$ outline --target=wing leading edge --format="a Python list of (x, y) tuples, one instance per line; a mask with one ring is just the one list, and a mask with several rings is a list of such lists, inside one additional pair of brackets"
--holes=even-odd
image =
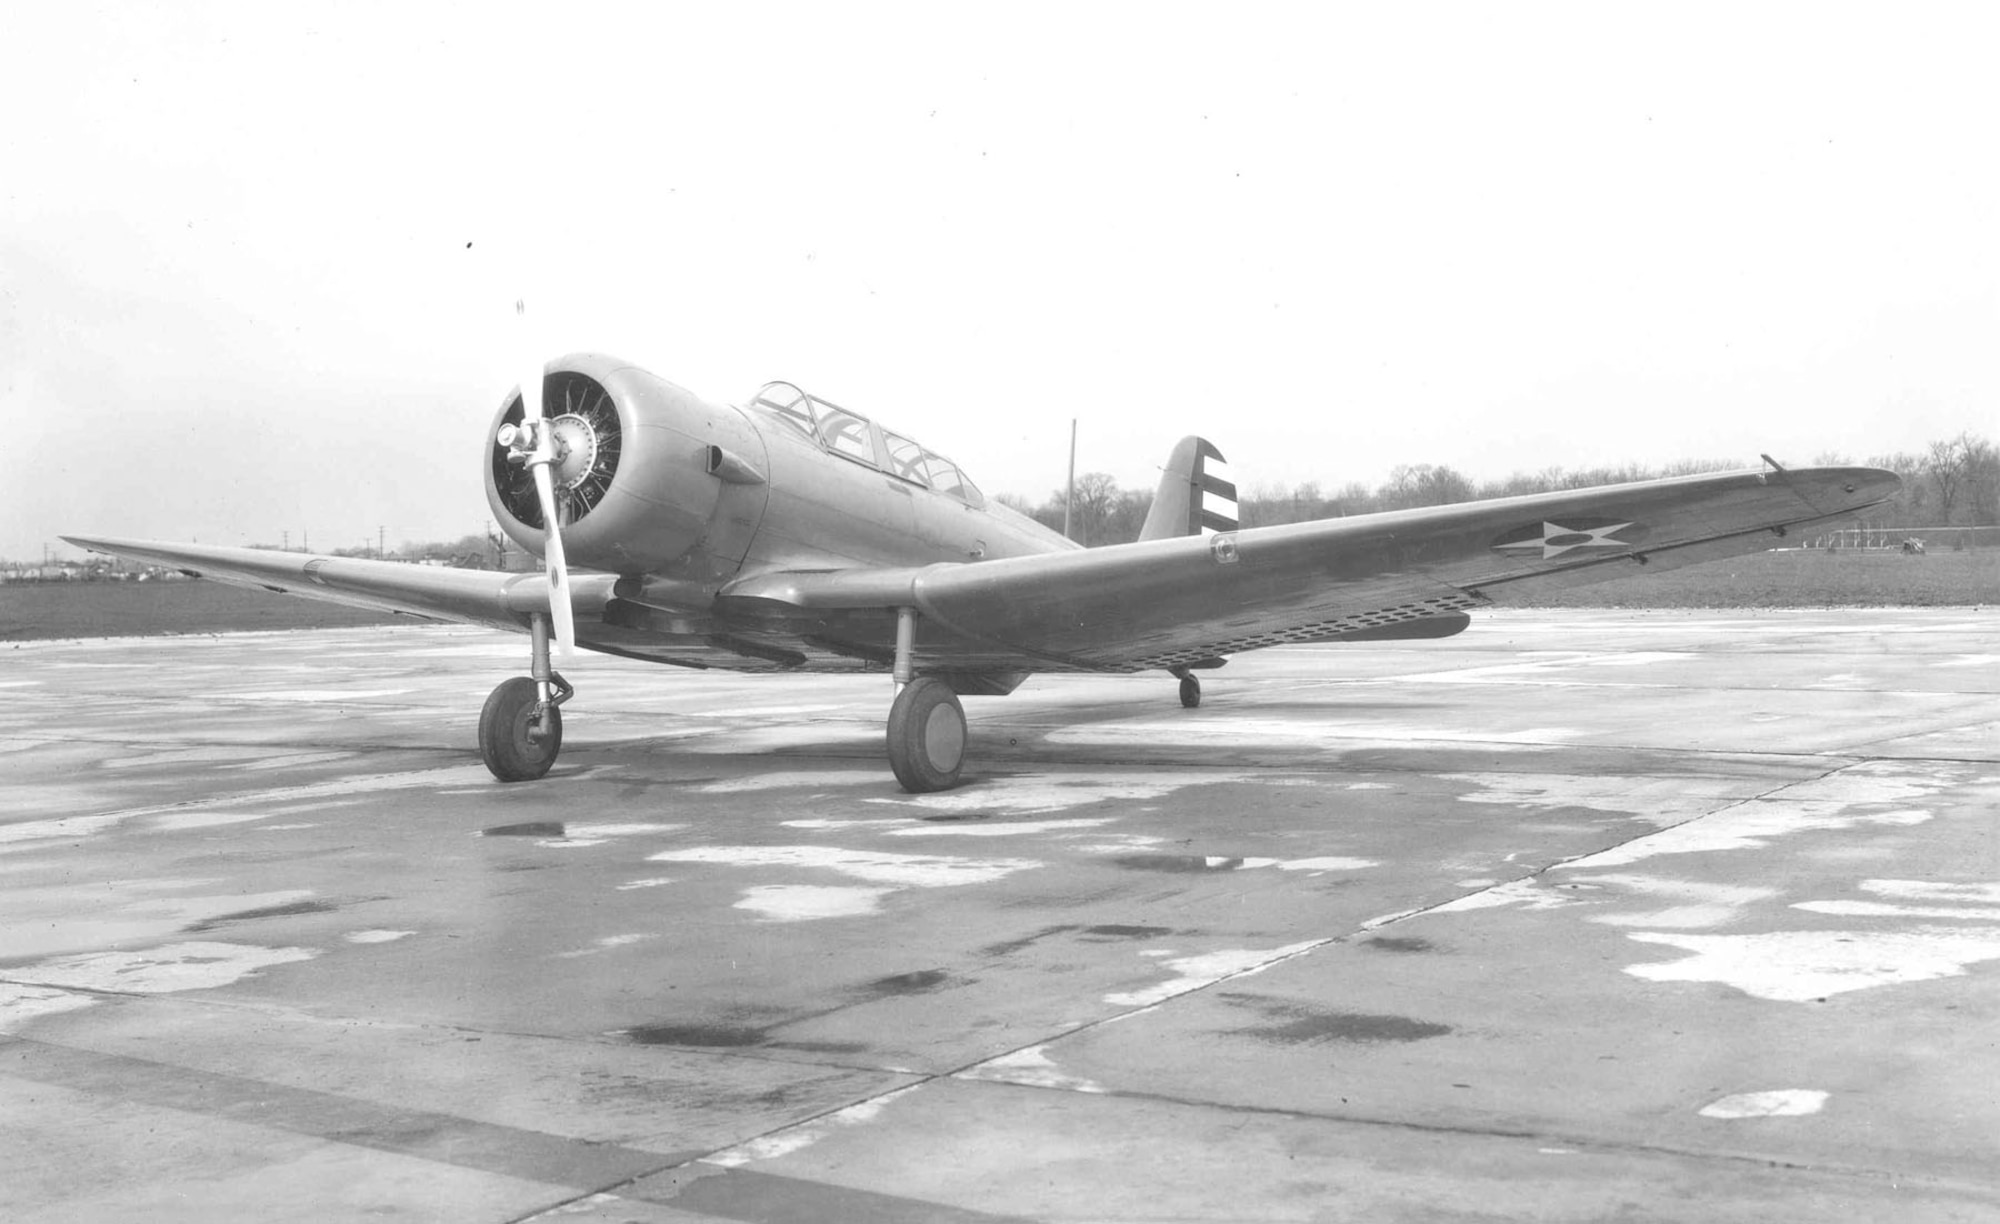
[[(102, 537), (64, 536), (65, 541), (87, 550), (167, 567), (226, 583), (364, 608), (519, 631), (526, 629), (530, 613), (549, 610), (549, 583), (544, 573), (510, 574), (268, 550)], [(571, 585), (572, 607), (594, 617), (610, 596), (613, 575), (574, 575)]]

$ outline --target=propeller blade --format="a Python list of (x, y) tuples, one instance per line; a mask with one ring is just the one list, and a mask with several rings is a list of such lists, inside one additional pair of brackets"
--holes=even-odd
[(545, 372), (544, 364), (533, 356), (540, 350), (534, 343), (527, 319), (524, 300), (516, 300), (517, 317), (521, 322), (521, 332), (524, 343), (524, 352), (530, 360), (521, 383), (525, 422), (539, 422), (543, 417), (543, 387)]
[(570, 599), (570, 588), (551, 471), (556, 456), (553, 433), (544, 417), (543, 395), (544, 365), (532, 357), (538, 350), (533, 343), (523, 300), (516, 300), (516, 310), (523, 327), (524, 349), (531, 359), (522, 380), (523, 424), (533, 431), (534, 445), (527, 462), (533, 473), (543, 518), (544, 532), (544, 558), (550, 586), (550, 603), (554, 642), (558, 653), (566, 659), (574, 657), (575, 643), (573, 610)]
[(545, 525), (545, 548), (544, 555), (550, 586), (550, 602), (555, 645), (564, 658), (573, 657), (575, 644), (574, 624), (566, 562), (558, 521), (552, 475), (547, 462), (539, 462), (533, 468)]

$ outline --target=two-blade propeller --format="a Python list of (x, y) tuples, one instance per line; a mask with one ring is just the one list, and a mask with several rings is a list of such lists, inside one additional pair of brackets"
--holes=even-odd
[[(544, 555), (550, 587), (550, 607), (556, 646), (565, 657), (573, 656), (575, 643), (573, 611), (551, 468), (559, 459), (552, 423), (545, 419), (543, 401), (544, 365), (532, 357), (521, 381), (523, 420), (518, 430), (504, 426), (497, 441), (520, 455), (532, 474), (538, 494), (545, 534)], [(525, 303), (517, 300), (516, 309), (525, 336), (528, 330)], [(531, 355), (539, 350), (529, 341), (524, 351)]]

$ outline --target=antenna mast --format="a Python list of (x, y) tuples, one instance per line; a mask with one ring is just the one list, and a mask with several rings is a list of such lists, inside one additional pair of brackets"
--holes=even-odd
[(1063, 535), (1067, 538), (1071, 538), (1072, 509), (1074, 492), (1077, 433), (1077, 420), (1073, 417), (1070, 445), (1068, 472), (1065, 495)]

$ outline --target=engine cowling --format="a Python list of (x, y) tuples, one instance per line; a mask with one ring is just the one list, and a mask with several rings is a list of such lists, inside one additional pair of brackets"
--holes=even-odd
[[(689, 392), (630, 364), (599, 354), (571, 354), (545, 367), (544, 412), (557, 441), (558, 459), (550, 466), (565, 551), (573, 565), (628, 574), (668, 572), (698, 561), (697, 568), (711, 568), (701, 549), (717, 516), (723, 483), (709, 472), (710, 455), (717, 446), (762, 460), (762, 440), (735, 409), (711, 406)], [(489, 430), (484, 479), (489, 506), (504, 532), (532, 553), (544, 552), (544, 524), (532, 474), (495, 438), (503, 426), (523, 421), (523, 402), (517, 389), (503, 402)]]

